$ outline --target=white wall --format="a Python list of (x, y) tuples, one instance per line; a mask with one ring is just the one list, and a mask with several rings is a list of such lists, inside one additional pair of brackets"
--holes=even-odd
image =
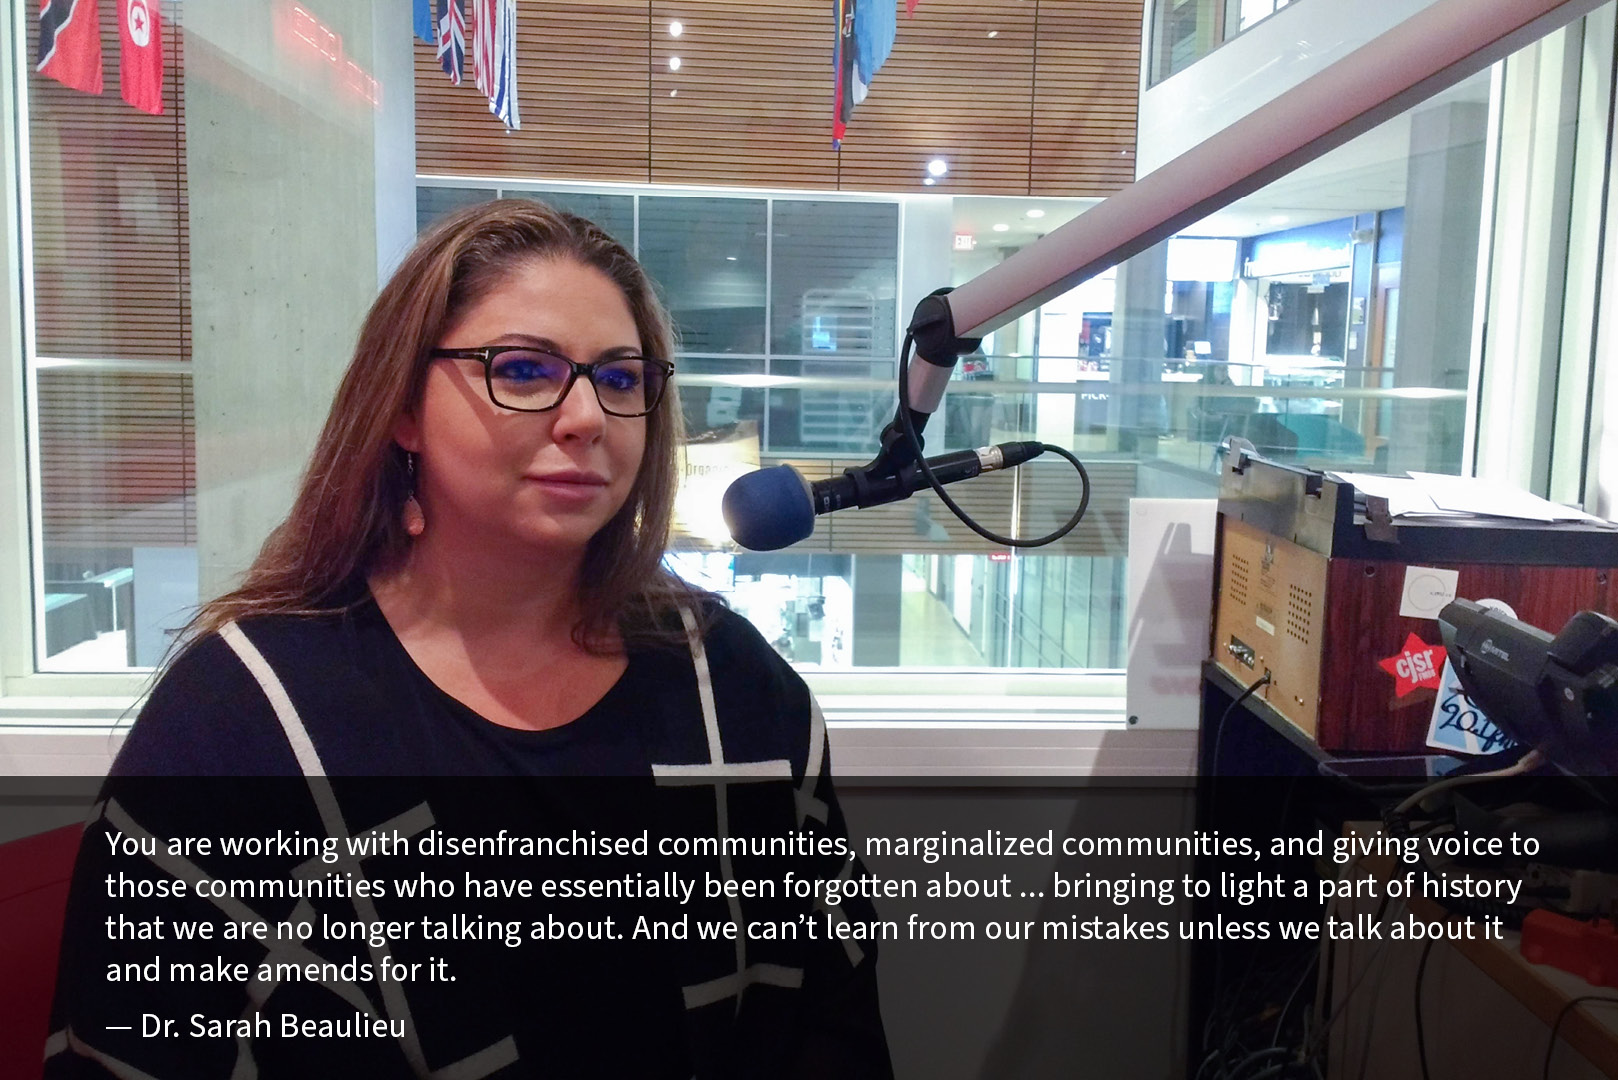
[[(1435, 0), (1375, 0), (1353, 3), (1342, 0), (1304, 0), (1294, 3), (1148, 91), (1144, 86), (1137, 119), (1137, 176), (1143, 176), (1303, 81), (1429, 5)], [(1143, 40), (1143, 81), (1148, 67), (1150, 43)]]

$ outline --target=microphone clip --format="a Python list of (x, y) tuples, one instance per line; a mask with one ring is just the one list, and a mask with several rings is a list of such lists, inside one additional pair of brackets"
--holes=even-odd
[(910, 409), (910, 415), (916, 436), (914, 445), (907, 437), (897, 415), (879, 433), (879, 451), (874, 459), (861, 468), (845, 470), (847, 475), (861, 474), (856, 483), (864, 483), (870, 480), (895, 478), (901, 470), (914, 466), (924, 441), (921, 434), (930, 414)]
[(913, 340), (918, 358), (940, 367), (953, 368), (961, 356), (976, 351), (981, 343), (981, 338), (965, 338), (957, 335), (952, 311), (946, 297), (952, 288), (946, 287), (937, 290), (922, 299), (915, 308), (908, 330)]
[[(905, 391), (915, 394), (917, 383), (901, 384), (901, 404), (892, 421), (879, 434), (879, 452), (873, 460), (858, 471), (870, 479), (893, 479), (905, 469), (915, 465), (922, 452), (921, 432), (943, 393), (944, 385), (960, 356), (978, 350), (982, 339), (956, 336), (952, 312), (946, 298), (952, 287), (944, 287), (933, 292), (918, 303), (907, 331), (914, 348), (914, 359), (929, 365), (922, 384), (929, 387), (921, 393), (922, 401), (908, 400)], [(903, 420), (907, 411), (916, 442), (907, 437)]]

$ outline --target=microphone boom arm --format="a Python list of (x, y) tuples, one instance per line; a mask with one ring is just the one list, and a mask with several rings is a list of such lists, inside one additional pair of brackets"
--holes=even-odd
[(929, 363), (951, 365), (949, 343), (975, 340), (1275, 179), (1320, 156), (1551, 31), (1596, 9), (1605, 0), (1439, 0), (1038, 240), (942, 297), (935, 293), (918, 303), (911, 326), (918, 350)]

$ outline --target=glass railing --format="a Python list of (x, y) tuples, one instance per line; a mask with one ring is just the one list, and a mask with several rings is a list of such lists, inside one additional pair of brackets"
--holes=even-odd
[[(968, 357), (924, 435), (930, 453), (1035, 437), (1085, 455), (1171, 465), (1216, 474), (1218, 449), (1231, 436), (1243, 437), (1271, 458), (1320, 468), (1380, 470), (1419, 466), (1436, 471), (1458, 471), (1467, 395), (1465, 389), (1399, 385), (1399, 373), (1390, 368), (1356, 367), (1317, 357), (1266, 357), (1255, 363), (1074, 357)], [(785, 374), (803, 362), (772, 362), (770, 372), (713, 370), (715, 365), (747, 362), (691, 360), (683, 363), (680, 384), (688, 431), (698, 435), (741, 423), (756, 424), (761, 455), (776, 457), (856, 457), (874, 452), (877, 433), (893, 414), (897, 395), (890, 363), (850, 364), (846, 374)], [(1064, 369), (1062, 379), (1008, 377), (1029, 369)]]

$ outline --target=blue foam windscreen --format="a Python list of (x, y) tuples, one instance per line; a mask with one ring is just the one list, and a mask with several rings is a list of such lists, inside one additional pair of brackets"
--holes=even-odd
[(814, 511), (810, 488), (803, 476), (790, 466), (782, 465), (756, 471), (741, 477), (730, 485), (722, 500), (723, 515), (732, 537), (740, 545), (754, 551), (769, 551), (783, 548), (808, 537), (814, 530)]

